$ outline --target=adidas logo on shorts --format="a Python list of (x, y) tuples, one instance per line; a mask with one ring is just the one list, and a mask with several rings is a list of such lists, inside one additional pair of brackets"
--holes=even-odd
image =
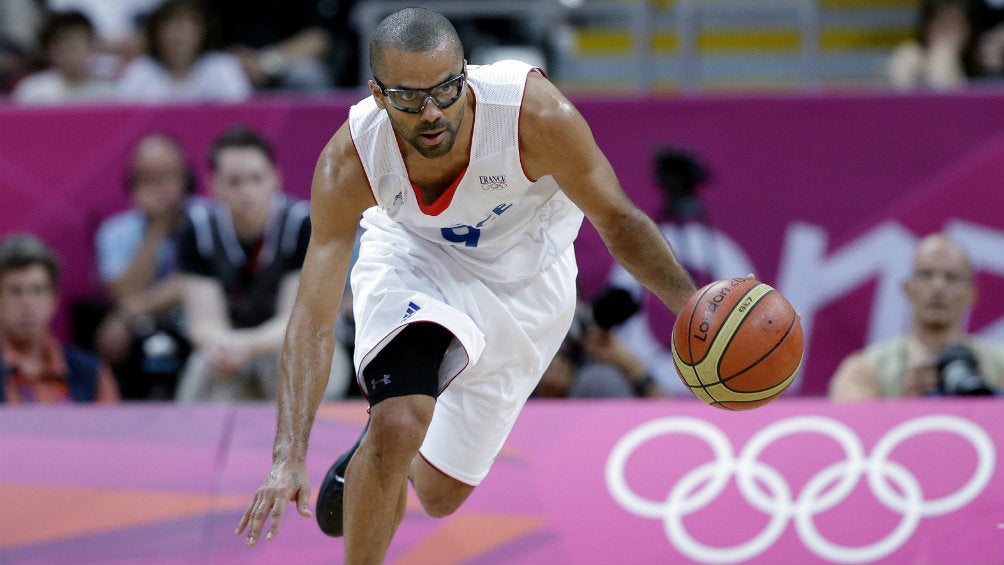
[(409, 302), (409, 304), (403, 317), (402, 321), (406, 320), (416, 313), (421, 307), (417, 305), (413, 302)]

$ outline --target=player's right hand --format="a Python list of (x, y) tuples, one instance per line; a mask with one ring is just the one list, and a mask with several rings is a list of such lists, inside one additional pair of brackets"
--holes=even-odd
[(270, 472), (259, 488), (252, 501), (245, 511), (234, 533), (238, 535), (247, 530), (246, 546), (254, 546), (260, 538), (266, 519), (270, 516), (271, 520), (266, 539), (272, 540), (277, 534), (282, 521), (287, 503), (294, 502), (300, 515), (308, 518), (313, 516), (309, 506), (310, 496), (309, 480), (304, 463), (298, 465), (279, 463), (274, 463)]

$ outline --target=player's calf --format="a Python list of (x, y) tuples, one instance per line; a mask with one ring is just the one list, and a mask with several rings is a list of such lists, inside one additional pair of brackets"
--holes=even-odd
[(419, 455), (413, 461), (411, 468), (410, 477), (412, 484), (425, 512), (431, 517), (440, 518), (451, 515), (463, 504), (473, 491), (475, 487), (461, 482), (444, 474), (433, 467)]

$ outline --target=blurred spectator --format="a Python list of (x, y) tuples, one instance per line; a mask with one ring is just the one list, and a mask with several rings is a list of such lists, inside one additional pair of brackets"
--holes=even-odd
[(354, 0), (211, 0), (213, 5), (222, 17), (224, 44), (238, 57), (247, 75), (257, 89), (313, 91), (328, 89), (334, 86), (357, 86), (358, 38), (347, 22)]
[(979, 62), (981, 71), (981, 76), (986, 79), (991, 79), (998, 80), (1004, 79), (1004, 24), (1001, 24), (981, 35), (978, 41), (977, 49)]
[(143, 21), (165, 0), (44, 0), (48, 10), (63, 12), (68, 11), (78, 11), (84, 13), (93, 24), (99, 44), (99, 50), (111, 56), (118, 61), (127, 61), (141, 54), (144, 50), (143, 31)]
[(1004, 23), (1004, 1), (1000, 0), (970, 0), (970, 9), (975, 33), (979, 35)]
[(560, 348), (543, 373), (536, 387), (532, 396), (536, 398), (552, 399), (557, 398), (570, 398), (571, 390), (575, 380), (578, 369), (582, 361), (582, 355), (581, 344), (570, 334), (563, 342)]
[(643, 360), (634, 354), (621, 339), (608, 330), (595, 325), (587, 326), (582, 342), (583, 349), (588, 361), (579, 368), (575, 383), (571, 391), (571, 397), (663, 397), (667, 395), (646, 368)]
[(975, 38), (967, 12), (967, 0), (922, 0), (915, 37), (898, 46), (889, 60), (888, 75), (893, 86), (904, 89), (923, 87), (938, 89), (947, 89), (961, 87), (971, 78), (977, 76), (980, 72), (975, 55)]
[(534, 395), (539, 398), (609, 398), (666, 397), (665, 392), (646, 369), (642, 360), (633, 353), (620, 338), (596, 322), (591, 308), (580, 308), (580, 313), (558, 352), (545, 371)]
[[(218, 401), (275, 398), (281, 351), (310, 234), (308, 203), (281, 194), (281, 173), (276, 169), (271, 146), (252, 130), (236, 128), (223, 133), (211, 147), (212, 193), (218, 202), (212, 206), (194, 207), (179, 247), (184, 288), (184, 307), (194, 350), (183, 371), (177, 395), (179, 402), (213, 400)], [(344, 395), (349, 377), (348, 360), (339, 346), (328, 389), (334, 397)]]
[(0, 4), (0, 95), (9, 94), (17, 82), (33, 70), (38, 49), (36, 33), (40, 26), (44, 16), (44, 11), (37, 0), (2, 0)]
[(971, 0), (971, 10), (976, 46), (976, 56), (981, 75), (985, 78), (996, 80), (1004, 79), (1004, 0)]
[(186, 211), (195, 201), (196, 186), (195, 173), (188, 167), (182, 146), (174, 139), (162, 132), (144, 136), (135, 147), (130, 161), (127, 182), (132, 208), (104, 219), (96, 233), (95, 244), (100, 280), (113, 305), (98, 327), (96, 339), (96, 350), (113, 366), (124, 398), (165, 399), (173, 397), (177, 375), (187, 356), (188, 344), (181, 311), (182, 285), (177, 271), (178, 259), (177, 238), (186, 218)]
[(12, 403), (115, 402), (120, 398), (114, 378), (108, 368), (91, 352), (60, 342), (51, 331), (51, 323), (57, 310), (58, 261), (54, 253), (38, 238), (27, 234), (13, 234), (6, 237), (0, 245), (0, 383), (0, 402)]
[(18, 83), (12, 94), (14, 101), (24, 104), (57, 104), (71, 102), (100, 101), (111, 99), (113, 89), (111, 80), (97, 74), (94, 67), (96, 48), (94, 29), (89, 19), (81, 12), (54, 12), (49, 15), (39, 34), (39, 42), (49, 67), (27, 76)]
[(150, 17), (146, 26), (147, 54), (130, 62), (123, 71), (117, 86), (119, 98), (125, 101), (158, 103), (203, 101), (236, 102), (249, 98), (253, 90), (237, 59), (232, 55), (216, 50), (220, 46), (217, 17), (203, 0), (167, 0)]
[(45, 9), (38, 0), (4, 0), (0, 5), (0, 37), (27, 52), (37, 50), (37, 32), (45, 18)]
[(913, 308), (913, 319), (908, 334), (872, 345), (846, 358), (838, 368), (830, 383), (829, 396), (837, 400), (856, 400), (886, 397), (909, 397), (927, 395), (961, 395), (990, 394), (1004, 386), (1004, 344), (995, 344), (967, 335), (964, 330), (966, 315), (976, 298), (973, 269), (961, 246), (943, 234), (933, 234), (921, 240), (915, 252), (912, 275), (904, 282), (903, 289)]
[[(553, 74), (554, 49), (552, 44), (558, 36), (555, 26), (560, 24), (551, 17), (530, 17), (524, 12), (517, 12), (511, 15), (483, 15), (452, 18), (466, 50), (468, 61), (472, 64), (488, 64), (506, 59), (517, 59), (545, 69), (549, 74)], [(529, 4), (535, 4), (540, 7), (540, 13), (547, 14), (551, 12), (546, 5), (556, 0), (530, 0)]]

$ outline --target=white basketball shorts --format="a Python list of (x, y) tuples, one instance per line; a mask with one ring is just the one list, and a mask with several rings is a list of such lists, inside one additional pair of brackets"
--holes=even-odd
[(443, 326), (455, 335), (440, 367), (440, 395), (420, 453), (434, 468), (468, 485), (477, 485), (484, 479), (509, 434), (518, 415), (568, 332), (576, 304), (576, 261), (572, 247), (536, 277), (513, 283), (486, 282), (478, 279), (436, 245), (426, 241), (385, 220), (377, 227), (364, 218), (360, 252), (350, 277), (356, 326), (355, 367), (361, 389), (366, 393), (362, 370), (392, 338), (411, 322), (432, 322)]

